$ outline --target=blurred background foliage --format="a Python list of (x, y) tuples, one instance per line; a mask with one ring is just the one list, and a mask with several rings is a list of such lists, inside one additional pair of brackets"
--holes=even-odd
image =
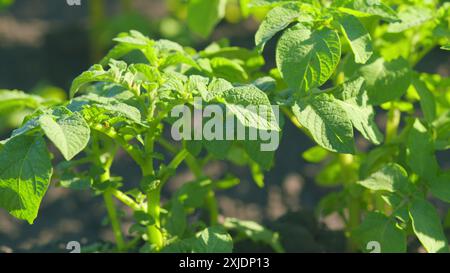
[[(0, 46), (3, 63), (9, 63), (0, 69), (0, 80), (1, 88), (10, 89), (19, 89), (57, 99), (66, 99), (66, 92), (73, 78), (92, 64), (98, 62), (113, 44), (113, 40), (119, 33), (134, 29), (146, 34), (150, 37), (157, 39), (163, 38), (173, 40), (183, 45), (198, 48), (205, 46), (215, 39), (225, 43), (225, 37), (242, 46), (253, 47), (252, 35), (257, 27), (257, 21), (262, 19), (267, 11), (259, 8), (250, 9), (246, 7), (247, 0), (211, 0), (210, 5), (204, 5), (205, 1), (169, 0), (134, 1), (130, 0), (98, 0), (82, 1), (80, 6), (71, 6), (64, 1), (42, 1), (38, 2), (26, 1), (0, 0), (0, 36), (2, 40)], [(27, 111), (8, 114), (8, 120), (0, 119), (0, 133), (19, 125)], [(213, 16), (207, 20), (204, 20), (204, 16)], [(239, 23), (244, 24), (244, 28), (239, 27)], [(215, 31), (217, 24), (222, 25)]]

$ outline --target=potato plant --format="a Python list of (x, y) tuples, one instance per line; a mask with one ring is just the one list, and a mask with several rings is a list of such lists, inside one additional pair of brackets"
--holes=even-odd
[[(24, 121), (23, 126), (13, 132), (10, 138), (2, 142), (1, 161), (0, 205), (17, 218), (27, 220), (31, 225), (37, 216), (40, 203), (49, 185), (52, 174), (59, 186), (76, 189), (90, 188), (96, 193), (103, 196), (111, 225), (113, 229), (118, 251), (129, 251), (139, 249), (143, 251), (161, 251), (228, 252), (232, 250), (231, 238), (226, 229), (232, 230), (240, 236), (250, 235), (254, 240), (265, 242), (279, 252), (283, 251), (275, 234), (254, 223), (227, 218), (218, 226), (218, 209), (215, 197), (215, 191), (232, 187), (240, 182), (230, 174), (219, 180), (213, 180), (203, 173), (203, 167), (212, 157), (237, 161), (242, 165), (248, 164), (254, 172), (258, 183), (263, 183), (260, 177), (262, 169), (270, 167), (274, 152), (258, 152), (258, 141), (229, 141), (185, 140), (181, 143), (173, 143), (172, 139), (164, 135), (164, 127), (175, 123), (170, 114), (175, 105), (194, 105), (194, 97), (198, 96), (207, 101), (231, 108), (237, 116), (246, 109), (239, 105), (251, 104), (271, 106), (267, 95), (255, 85), (243, 83), (235, 86), (229, 81), (243, 82), (255, 74), (264, 61), (256, 52), (235, 47), (222, 46), (215, 44), (200, 52), (183, 48), (179, 44), (165, 40), (154, 41), (135, 31), (131, 31), (116, 38), (117, 44), (101, 62), (74, 79), (70, 92), (72, 100), (62, 103), (50, 102), (38, 97), (17, 91), (1, 91), (1, 108), (5, 110), (21, 106), (37, 109)], [(124, 150), (140, 168), (142, 177), (138, 187), (126, 192), (121, 191), (122, 185), (128, 182), (113, 174), (111, 167), (119, 149)], [(183, 162), (189, 167), (197, 178), (179, 189), (163, 208), (160, 202), (161, 190)], [(131, 240), (124, 239), (114, 199), (118, 199), (132, 210), (136, 222), (128, 232), (133, 235)], [(65, 159), (53, 169), (51, 161), (52, 157), (47, 147), (44, 137), (53, 143)], [(199, 210), (206, 211), (204, 220), (190, 225), (188, 217)], [(140, 53), (129, 63), (119, 60), (130, 53)], [(279, 130), (274, 118), (273, 129)]]
[[(242, 14), (266, 14), (255, 35), (255, 48), (249, 49), (231, 46), (226, 42), (213, 43), (203, 50), (198, 51), (167, 40), (153, 40), (136, 31), (120, 34), (115, 40), (116, 44), (100, 62), (73, 80), (69, 101), (59, 102), (17, 91), (0, 90), (0, 114), (20, 107), (32, 110), (19, 128), (0, 144), (0, 206), (17, 218), (33, 223), (38, 215), (40, 203), (52, 181), (58, 186), (76, 190), (89, 189), (103, 198), (115, 239), (115, 247), (103, 251), (180, 252), (232, 252), (234, 241), (244, 238), (267, 244), (277, 252), (284, 251), (277, 234), (253, 222), (220, 217), (215, 192), (238, 185), (239, 180), (232, 172), (216, 180), (204, 173), (204, 167), (210, 160), (217, 159), (248, 167), (257, 185), (264, 186), (264, 172), (273, 167), (275, 151), (261, 149), (265, 139), (198, 139), (194, 136), (175, 141), (166, 133), (178, 123), (171, 113), (177, 106), (184, 105), (195, 112), (198, 97), (206, 105), (219, 105), (237, 119), (242, 126), (281, 137), (285, 122), (292, 123), (318, 144), (302, 154), (305, 159), (322, 167), (315, 180), (321, 185), (340, 189), (324, 197), (316, 210), (321, 217), (337, 212), (345, 223), (349, 251), (367, 251), (375, 244), (380, 252), (407, 252), (409, 241), (417, 239), (427, 252), (448, 252), (448, 244), (440, 215), (432, 200), (450, 201), (450, 172), (439, 165), (436, 153), (446, 153), (450, 145), (450, 84), (447, 78), (414, 70), (418, 63), (433, 49), (449, 50), (450, 40), (450, 4), (443, 1), (389, 0), (290, 1), (272, 0), (241, 0)], [(224, 15), (224, 1), (193, 0), (188, 3), (188, 25), (196, 33), (207, 37)], [(126, 181), (114, 173), (113, 164), (122, 149), (140, 168), (141, 181)], [(167, 202), (161, 202), (162, 189), (183, 164), (197, 177), (178, 189)], [(133, 215), (134, 225), (124, 234), (115, 201), (123, 203)], [(267, 71), (262, 52), (275, 55), (276, 67)], [(264, 115), (248, 115), (249, 104), (271, 109)], [(355, 143), (356, 133), (370, 142), (369, 149), (359, 149)], [(276, 41), (276, 52), (267, 52), (266, 44)], [(49, 142), (56, 148), (65, 160), (58, 160), (54, 149), (49, 149)], [(237, 124), (225, 124), (223, 131), (234, 130)], [(386, 117), (379, 129), (376, 116)]]

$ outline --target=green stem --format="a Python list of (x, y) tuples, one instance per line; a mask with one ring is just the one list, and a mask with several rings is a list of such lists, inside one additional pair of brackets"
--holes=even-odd
[(118, 142), (118, 143), (129, 155), (137, 164), (141, 166), (144, 165), (144, 161), (143, 156), (140, 150), (133, 145), (128, 143), (128, 142), (119, 136), (115, 130), (111, 129), (112, 128), (107, 129), (102, 126), (98, 124), (90, 127), (92, 129), (107, 136), (112, 139)]
[(389, 143), (393, 141), (397, 135), (398, 129), (400, 122), (401, 118), (401, 114), (400, 110), (396, 108), (394, 104), (391, 104), (390, 111), (389, 109), (388, 115), (388, 119), (386, 125), (386, 143)]
[(161, 249), (164, 245), (164, 239), (160, 229), (160, 189), (158, 186), (158, 189), (148, 192), (147, 197), (147, 211), (150, 216), (155, 220), (155, 224), (148, 227), (148, 240), (151, 244), (155, 245), (157, 251)]
[(206, 198), (206, 205), (208, 209), (209, 213), (210, 221), (210, 225), (212, 226), (218, 224), (218, 220), (219, 214), (218, 204), (216, 198), (214, 190), (211, 189), (208, 193), (207, 197)]
[[(218, 223), (219, 209), (214, 190), (212, 188), (208, 193), (206, 200), (206, 205), (209, 212), (210, 224), (214, 225)], [(186, 153), (185, 157), (185, 161), (187, 165), (197, 179), (204, 177), (203, 171), (201, 166), (202, 165), (198, 164), (198, 160), (189, 153)], [(177, 152), (176, 148), (165, 140), (160, 139), (158, 142), (170, 152), (175, 154)]]
[[(206, 200), (206, 205), (209, 212), (210, 224), (214, 225), (218, 223), (219, 207), (216, 199), (214, 190), (212, 188), (208, 193)], [(197, 179), (204, 177), (203, 171), (201, 166), (196, 158), (189, 153), (186, 153), (184, 156), (185, 162), (191, 171)], [(173, 154), (177, 154), (177, 149), (171, 144), (167, 141), (163, 139), (159, 139), (158, 142), (168, 151)]]
[[(156, 247), (156, 251), (161, 250), (164, 245), (164, 239), (160, 229), (160, 198), (161, 188), (159, 185), (158, 188), (154, 190), (147, 192), (147, 213), (154, 219), (155, 223), (147, 228), (147, 232), (148, 242)], [(145, 140), (145, 153), (147, 156), (146, 163), (143, 167), (142, 171), (144, 176), (154, 176), (155, 174), (153, 163), (154, 137), (150, 134), (147, 134)]]
[[(160, 176), (161, 184), (154, 190), (152, 190), (147, 193), (147, 212), (155, 221), (154, 225), (148, 226), (148, 239), (151, 244), (155, 245), (156, 250), (160, 250), (164, 245), (164, 239), (160, 229), (161, 224), (160, 221), (160, 199), (161, 189), (166, 181), (168, 180), (168, 174), (170, 174), (170, 170), (176, 169), (183, 161), (189, 153), (188, 151), (183, 149), (177, 154), (167, 167), (168, 173), (160, 173), (161, 177)], [(153, 160), (150, 158), (148, 158), (148, 163), (143, 171), (145, 175), (154, 175)], [(154, 145), (153, 141), (147, 140), (146, 143), (147, 153), (151, 153)]]
[(153, 157), (154, 147), (154, 139), (151, 133), (148, 133), (145, 137), (144, 143), (145, 143), (144, 147), (145, 147), (145, 157), (143, 169), (143, 173), (145, 176), (154, 175)]
[(296, 127), (302, 130), (304, 130), (304, 127), (300, 124), (298, 120), (292, 112), (292, 111), (285, 107), (281, 107), (282, 111)]
[(178, 151), (178, 149), (168, 141), (162, 138), (160, 138), (157, 140), (160, 145), (168, 151), (173, 154), (176, 154)]
[(385, 205), (385, 201), (383, 200), (382, 195), (378, 193), (374, 193), (373, 197), (374, 199), (373, 203), (375, 210), (377, 210), (381, 212), (383, 212), (387, 214), (388, 209)]
[(124, 193), (116, 189), (112, 189), (111, 188), (110, 193), (120, 201), (135, 211), (139, 210), (143, 210), (143, 208), (132, 199)]
[[(198, 164), (198, 160), (189, 153), (188, 152), (185, 159), (186, 163), (189, 168), (197, 178), (201, 178), (203, 175), (202, 167)], [(158, 139), (159, 144), (168, 151), (173, 154), (175, 154), (179, 153), (179, 150), (166, 140), (161, 138), (162, 139)]]
[(113, 200), (112, 196), (113, 196), (111, 192), (110, 191), (106, 191), (103, 195), (108, 214), (110, 220), (114, 235), (118, 251), (123, 251), (126, 249), (125, 244), (125, 242), (122, 234), (121, 227), (117, 213), (116, 207)]
[(168, 180), (172, 174), (172, 172), (176, 170), (180, 164), (184, 161), (189, 154), (189, 152), (185, 149), (183, 149), (176, 155), (168, 165), (167, 167), (162, 170), (158, 173), (158, 176), (161, 182), (161, 186), (159, 187), (163, 187)]
[[(219, 212), (219, 208), (215, 194), (214, 190), (210, 189), (206, 198), (205, 203), (206, 201), (206, 206), (209, 212), (210, 224), (211, 225), (216, 225), (218, 222)], [(189, 154), (186, 159), (186, 163), (190, 169), (198, 179), (204, 176), (202, 169), (199, 165), (194, 157), (190, 154)]]
[[(348, 201), (348, 220), (346, 224), (347, 232), (352, 232), (355, 228), (359, 226), (360, 222), (361, 214), (361, 207), (360, 200), (358, 196), (354, 196), (351, 194)], [(341, 166), (342, 170), (344, 182), (344, 187), (348, 188), (353, 187), (355, 182), (355, 178), (351, 175), (353, 172), (351, 165), (353, 164), (354, 159), (353, 155), (347, 154), (339, 154), (339, 162)], [(357, 247), (353, 242), (349, 241), (348, 250), (352, 251)]]
[(186, 164), (187, 164), (189, 168), (197, 178), (201, 178), (203, 175), (202, 167), (197, 164), (197, 160), (190, 154), (186, 157)]
[(313, 140), (313, 138), (311, 134), (306, 128), (301, 125), (297, 118), (294, 114), (290, 109), (285, 107), (281, 107), (282, 112), (288, 117), (292, 124), (305, 133), (309, 138)]
[[(359, 226), (360, 222), (361, 212), (361, 208), (360, 203), (358, 199), (352, 196), (351, 198), (350, 196), (350, 202), (348, 208), (348, 216), (349, 218), (347, 224), (347, 232), (351, 232), (356, 228)], [(354, 241), (349, 240), (348, 244), (348, 248), (352, 253), (356, 248), (357, 250), (357, 246)]]
[[(115, 204), (114, 203), (112, 191), (111, 189), (107, 189), (103, 194), (103, 196), (109, 219), (110, 220), (118, 251), (120, 252), (126, 250), (125, 242), (122, 234), (120, 222)], [(111, 179), (110, 169), (113, 163), (115, 154), (117, 151), (117, 147), (111, 142), (106, 141), (105, 144), (108, 148), (107, 147), (108, 152), (106, 161), (102, 162), (99, 156), (97, 164), (98, 164), (102, 167), (104, 171), (100, 178), (100, 183), (106, 183)], [(96, 136), (93, 141), (94, 143), (94, 150), (97, 155), (101, 155), (98, 136)]]

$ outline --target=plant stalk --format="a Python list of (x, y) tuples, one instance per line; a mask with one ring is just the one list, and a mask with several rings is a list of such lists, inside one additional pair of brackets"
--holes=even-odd
[[(211, 189), (208, 193), (205, 201), (209, 213), (210, 225), (214, 225), (218, 223), (219, 209), (214, 190)], [(198, 180), (204, 176), (202, 168), (195, 158), (188, 152), (185, 157), (185, 161), (187, 165), (191, 171), (195, 176)], [(177, 154), (177, 149), (165, 140), (161, 139), (157, 141), (167, 150), (173, 154)]]
[(209, 212), (210, 225), (213, 226), (218, 224), (219, 214), (218, 204), (217, 201), (214, 190), (210, 189), (208, 193), (205, 201)]
[(147, 192), (147, 211), (150, 216), (155, 220), (155, 224), (148, 227), (148, 241), (156, 247), (156, 250), (160, 250), (164, 245), (164, 239), (160, 229), (160, 189), (158, 186), (158, 189)]
[(110, 191), (106, 191), (103, 195), (104, 201), (107, 209), (108, 215), (110, 220), (118, 251), (120, 252), (125, 250), (126, 249), (125, 244), (125, 242), (122, 234), (121, 227), (118, 216), (116, 207), (113, 200), (113, 196), (111, 192)]
[[(108, 215), (109, 219), (110, 220), (118, 251), (125, 251), (125, 242), (122, 234), (120, 222), (118, 216), (116, 207), (113, 199), (113, 195), (110, 188), (103, 193), (103, 196)], [(110, 178), (110, 163), (108, 163), (113, 161), (109, 160), (106, 164), (105, 168), (105, 172), (101, 175), (100, 179), (102, 183), (107, 182)]]
[(388, 113), (388, 119), (386, 125), (386, 143), (389, 143), (393, 141), (397, 135), (400, 122), (401, 118), (401, 114), (400, 110), (395, 107), (395, 105), (391, 105), (391, 107)]
[[(207, 195), (205, 202), (206, 202), (206, 206), (209, 212), (209, 214), (210, 226), (215, 225), (218, 223), (219, 213), (219, 208), (215, 194), (214, 190), (210, 189)], [(197, 163), (196, 159), (190, 154), (189, 154), (186, 159), (186, 163), (192, 172), (193, 172), (197, 179), (198, 179), (204, 176), (201, 166)]]
[[(126, 250), (126, 246), (124, 238), (122, 234), (120, 222), (115, 204), (114, 205), (113, 195), (110, 188), (103, 193), (103, 197), (115, 239), (117, 248), (119, 252)], [(108, 156), (105, 162), (101, 162), (100, 157), (97, 157), (99, 165), (103, 168), (104, 172), (99, 177), (100, 183), (107, 183), (111, 177), (110, 170), (114, 160), (114, 156), (118, 148), (110, 142), (106, 142), (109, 152)], [(101, 137), (96, 135), (93, 139), (93, 148), (96, 154), (99, 155), (101, 154), (98, 137)]]
[[(348, 220), (346, 224), (346, 228), (349, 233), (355, 229), (360, 224), (361, 214), (361, 206), (359, 198), (354, 196), (350, 195), (348, 201)], [(355, 178), (351, 175), (353, 171), (351, 166), (353, 163), (354, 159), (353, 155), (345, 154), (339, 154), (339, 162), (341, 166), (342, 170), (344, 182), (344, 187), (348, 188), (354, 186)], [(348, 248), (352, 252), (355, 248), (356, 250), (356, 246), (353, 242), (349, 241)]]
[(312, 140), (314, 140), (314, 139), (311, 134), (306, 128), (301, 125), (297, 118), (294, 114), (290, 109), (285, 107), (281, 107), (282, 112), (288, 117), (292, 124), (302, 131)]
[(121, 191), (116, 189), (112, 189), (111, 188), (110, 193), (120, 201), (135, 211), (137, 210), (141, 210), (144, 209), (131, 198)]
[[(155, 223), (147, 228), (147, 232), (148, 242), (154, 246), (158, 252), (164, 245), (164, 239), (160, 229), (160, 198), (161, 188), (159, 185), (157, 188), (146, 193), (147, 195), (147, 213), (154, 219)], [(145, 153), (147, 156), (146, 160), (146, 164), (142, 167), (142, 171), (144, 176), (154, 176), (155, 174), (153, 163), (154, 140), (152, 134), (147, 134), (145, 141)]]

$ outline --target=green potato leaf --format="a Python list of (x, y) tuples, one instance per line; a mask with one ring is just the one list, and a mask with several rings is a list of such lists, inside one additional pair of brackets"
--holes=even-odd
[(380, 0), (341, 0), (337, 1), (333, 1), (335, 6), (340, 6), (339, 9), (341, 11), (355, 16), (360, 17), (376, 16), (388, 22), (398, 22), (399, 19), (395, 11)]
[(354, 127), (368, 140), (375, 144), (380, 144), (383, 140), (383, 135), (375, 122), (375, 113), (373, 107), (368, 102), (369, 98), (365, 89), (364, 78), (359, 77), (355, 79), (347, 81), (341, 85), (336, 87), (333, 93), (337, 97), (337, 102), (346, 112)]
[(420, 241), (427, 251), (432, 253), (439, 252), (449, 252), (448, 243), (441, 224), (439, 215), (433, 205), (424, 199), (414, 199), (409, 209), (409, 214), (411, 219), (414, 232)]
[(352, 232), (352, 238), (360, 247), (363, 251), (367, 251), (368, 244), (371, 242), (375, 242), (379, 244), (381, 253), (401, 253), (406, 252), (406, 233), (398, 228), (394, 219), (377, 212), (370, 212), (359, 227)]
[(283, 30), (298, 17), (301, 15), (298, 5), (290, 5), (278, 6), (269, 11), (265, 18), (262, 22), (255, 36), (255, 43), (258, 49), (261, 51), (263, 50), (266, 43), (271, 39), (279, 32)]
[(376, 191), (384, 191), (392, 193), (397, 192), (401, 192), (405, 193), (409, 187), (409, 183), (407, 173), (404, 168), (399, 165), (394, 163), (390, 163), (383, 167), (379, 170), (371, 175), (367, 179), (357, 182), (361, 185), (371, 190)]
[(407, 152), (406, 161), (409, 166), (414, 172), (420, 176), (425, 179), (433, 179), (437, 176), (439, 167), (434, 152), (434, 145), (432, 137), (430, 133), (424, 125), (417, 119), (414, 123), (413, 127), (409, 133), (407, 140)]
[(412, 81), (414, 87), (419, 95), (420, 99), (420, 105), (424, 116), (426, 120), (426, 121), (430, 123), (434, 121), (436, 117), (436, 102), (433, 95), (427, 87), (425, 83), (415, 76)]
[(226, 0), (190, 0), (188, 6), (188, 17), (187, 22), (190, 29), (194, 32), (200, 35), (201, 37), (206, 38), (210, 35), (214, 28), (224, 16), (225, 12)]
[(307, 99), (299, 99), (292, 108), (294, 114), (301, 125), (308, 129), (314, 139), (319, 145), (328, 150), (331, 151), (343, 153), (354, 153), (355, 151), (353, 135), (353, 126), (345, 110), (338, 104), (336, 99), (333, 96), (325, 94), (321, 94)]
[(297, 24), (285, 31), (278, 42), (276, 53), (276, 60), (277, 66), (283, 78), (290, 88), (303, 94), (309, 90), (325, 83), (332, 75), (341, 57), (341, 46), (339, 37), (336, 31), (326, 28), (319, 30), (315, 30), (302, 24)]
[(90, 137), (90, 128), (80, 113), (73, 113), (66, 108), (53, 111), (53, 115), (47, 115), (45, 114), (39, 117), (39, 125), (45, 134), (55, 145), (60, 151), (66, 160), (69, 161), (82, 151), (88, 144)]
[(364, 77), (369, 98), (369, 104), (377, 105), (400, 98), (407, 90), (411, 82), (411, 70), (408, 62), (404, 59), (400, 58), (387, 62), (383, 58), (379, 58), (361, 67), (357, 73), (357, 75)]
[(369, 60), (373, 53), (373, 49), (371, 36), (367, 31), (362, 23), (355, 17), (351, 15), (345, 15), (338, 18), (341, 28), (342, 33), (343, 31), (344, 36), (348, 42), (353, 53), (354, 54), (355, 62), (363, 64)]
[(433, 195), (438, 198), (445, 202), (450, 203), (450, 173), (447, 172), (440, 175), (430, 180), (430, 189)]
[(0, 207), (4, 208), (12, 215), (16, 217), (28, 221), (31, 225), (37, 217), (41, 201), (45, 194), (49, 185), (52, 174), (52, 168), (50, 158), (44, 139), (39, 136), (32, 136), (20, 135), (8, 141), (0, 152)]
[(39, 96), (27, 94), (21, 91), (17, 90), (0, 90), (0, 112), (8, 111), (9, 109), (25, 108), (37, 109), (45, 100)]

